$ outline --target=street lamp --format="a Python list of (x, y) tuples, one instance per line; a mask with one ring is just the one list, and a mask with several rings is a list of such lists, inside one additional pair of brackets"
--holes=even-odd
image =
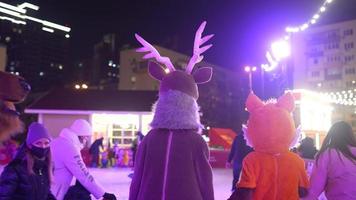
[(256, 71), (258, 69), (254, 66), (252, 67), (250, 66), (245, 66), (244, 68), (245, 72), (249, 74), (249, 88), (251, 92), (252, 90), (252, 73)]
[[(286, 67), (287, 67), (286, 64), (287, 64), (286, 59), (287, 58), (291, 55), (291, 50), (290, 41), (288, 40), (283, 39), (276, 41), (271, 44), (271, 53), (274, 61), (275, 59), (276, 63), (276, 66), (280, 65), (281, 72), (281, 89), (283, 90), (286, 88), (284, 87), (289, 87), (288, 74)], [(305, 26), (309, 26), (306, 24), (301, 28), (308, 28)]]
[(283, 39), (281, 40), (276, 41), (271, 44), (271, 49), (273, 57), (278, 61), (279, 61), (290, 56), (291, 54), (291, 48), (289, 42)]
[(88, 85), (86, 84), (82, 84), (81, 88), (84, 89), (88, 89)]

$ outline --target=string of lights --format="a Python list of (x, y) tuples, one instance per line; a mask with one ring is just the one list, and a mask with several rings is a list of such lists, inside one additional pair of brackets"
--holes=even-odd
[[(283, 38), (276, 42), (279, 46), (286, 47), (290, 45), (290, 35), (294, 33), (298, 33), (299, 32), (304, 31), (313, 25), (316, 24), (321, 17), (327, 10), (328, 6), (334, 1), (332, 0), (325, 0), (316, 13), (308, 20), (304, 23), (300, 25), (296, 26), (289, 26), (285, 28), (286, 35)], [(266, 71), (271, 71), (276, 68), (281, 60), (278, 55), (275, 54), (273, 49), (273, 45), (272, 45), (270, 50), (266, 52), (266, 57), (268, 61), (268, 64), (263, 64), (262, 63), (261, 68)]]
[(330, 103), (341, 105), (350, 106), (356, 106), (356, 89), (349, 89), (351, 90), (346, 90), (338, 92), (321, 93), (321, 95), (327, 99)]
[[(291, 34), (298, 33), (306, 30), (318, 22), (323, 14), (328, 10), (328, 6), (334, 1), (332, 0), (325, 0), (316, 13), (308, 20), (304, 23), (300, 25), (296, 26), (289, 26), (285, 28), (286, 35), (283, 38), (272, 44), (270, 50), (266, 52), (266, 58), (269, 64), (262, 64), (261, 67), (264, 71), (271, 71), (277, 67), (282, 59), (289, 56), (287, 54), (290, 50), (290, 39)], [(352, 89), (343, 91), (324, 93), (318, 93), (323, 97), (330, 103), (338, 105), (351, 106), (356, 106), (356, 89)], [(285, 54), (287, 55), (282, 55), (281, 52)]]
[[(310, 19), (306, 22), (301, 25), (292, 27), (288, 27), (284, 30), (288, 33), (294, 33), (306, 30), (307, 29), (312, 25), (316, 23), (320, 18), (322, 14), (326, 12), (327, 8), (333, 1), (334, 0), (325, 0), (324, 2), (317, 12), (313, 15), (311, 19)], [(287, 37), (289, 38), (288, 35)]]

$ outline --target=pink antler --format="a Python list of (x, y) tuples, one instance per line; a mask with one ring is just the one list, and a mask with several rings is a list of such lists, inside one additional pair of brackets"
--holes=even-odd
[(168, 57), (164, 57), (160, 55), (158, 51), (152, 45), (146, 41), (140, 36), (137, 34), (135, 34), (136, 39), (144, 46), (136, 50), (136, 52), (145, 52), (149, 53), (147, 54), (143, 57), (143, 59), (147, 59), (154, 58), (160, 63), (165, 65), (170, 71), (175, 71), (175, 69), (172, 63)]
[(190, 60), (186, 68), (186, 72), (189, 74), (191, 73), (194, 67), (194, 65), (202, 61), (204, 57), (200, 55), (212, 47), (212, 44), (207, 45), (203, 47), (199, 47), (209, 40), (214, 36), (214, 34), (208, 35), (202, 38), (202, 34), (204, 30), (206, 25), (206, 21), (204, 21), (200, 26), (197, 31), (195, 37), (194, 44), (193, 55)]

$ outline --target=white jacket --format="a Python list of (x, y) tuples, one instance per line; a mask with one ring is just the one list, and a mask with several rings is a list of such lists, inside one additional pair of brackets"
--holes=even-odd
[(84, 163), (80, 153), (81, 147), (82, 146), (76, 134), (68, 129), (63, 129), (60, 134), (60, 136), (51, 142), (51, 148), (52, 156), (54, 163), (54, 182), (51, 189), (54, 196), (59, 200), (63, 200), (63, 199), (69, 188), (73, 178), (73, 176), (92, 194), (98, 199), (102, 197), (105, 193), (102, 187), (97, 183), (89, 172)]

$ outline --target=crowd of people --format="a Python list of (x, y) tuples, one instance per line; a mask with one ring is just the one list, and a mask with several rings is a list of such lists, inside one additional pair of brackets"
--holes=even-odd
[(103, 137), (98, 138), (91, 144), (90, 148), (86, 149), (90, 155), (90, 166), (93, 167), (107, 168), (110, 167), (133, 167), (135, 159), (136, 152), (139, 144), (142, 140), (144, 136), (140, 131), (138, 131), (135, 138), (132, 143), (130, 148), (126, 147), (122, 148), (116, 142), (111, 147), (110, 142), (105, 142)]
[[(300, 199), (315, 200), (324, 192), (328, 200), (356, 200), (356, 140), (350, 124), (342, 121), (335, 123), (328, 132), (319, 152), (315, 148), (311, 138), (304, 139), (299, 147), (293, 153), (291, 145), (297, 136), (292, 113), (295, 106), (293, 95), (288, 92), (275, 101), (262, 102), (251, 90), (246, 102), (246, 107), (249, 114), (246, 131), (235, 139), (227, 166), (233, 166), (234, 178), (230, 200), (295, 200)], [(148, 67), (149, 74), (160, 82), (159, 97), (153, 108), (154, 117), (150, 125), (152, 128), (141, 142), (137, 141), (133, 148), (134, 171), (129, 193), (129, 200), (214, 200), (213, 174), (209, 161), (209, 147), (201, 135), (202, 126), (197, 101), (199, 96), (198, 85), (209, 82), (212, 76), (212, 68), (201, 67), (193, 71), (194, 65), (203, 59), (202, 53), (212, 46), (199, 47), (210, 39), (213, 35), (201, 37), (207, 22), (203, 22), (196, 33), (194, 44), (194, 54), (184, 71), (175, 68), (168, 57), (161, 57), (156, 49), (136, 33), (136, 39), (144, 46), (138, 51), (146, 53), (145, 59), (153, 58), (158, 62), (149, 62)], [(0, 200), (90, 200), (92, 194), (96, 199), (115, 200), (116, 196), (103, 188), (91, 174), (83, 160), (81, 152), (92, 136), (92, 129), (87, 120), (79, 119), (74, 121), (70, 127), (63, 128), (57, 138), (53, 139), (43, 124), (34, 122), (28, 128), (26, 140), (19, 148), (13, 159), (4, 169), (0, 177)], [(95, 141), (89, 151), (93, 157), (91, 165), (106, 167), (110, 164), (128, 161), (127, 155), (114, 146), (112, 149), (103, 145), (103, 138)], [(0, 139), (4, 134), (9, 135), (15, 130), (19, 130), (19, 115), (11, 103), (3, 104), (4, 97), (0, 96), (0, 129)], [(310, 178), (307, 173), (307, 168), (303, 158), (314, 161)], [(25, 97), (19, 92), (19, 97), (6, 99), (18, 101)], [(21, 85), (20, 90), (28, 93), (28, 88)], [(13, 84), (19, 84), (16, 78)], [(168, 72), (161, 65), (167, 66)], [(75, 179), (75, 185), (71, 184)]]
[[(86, 131), (90, 131), (90, 126), (85, 120), (78, 120), (68, 129), (64, 129), (61, 133), (61, 137), (52, 141), (48, 132), (40, 123), (32, 123), (28, 129), (27, 137), (25, 143), (19, 146), (17, 152), (11, 162), (6, 167), (1, 175), (0, 182), (0, 199), (49, 199), (90, 199), (90, 193), (98, 198), (109, 194), (104, 192), (87, 170), (77, 151), (81, 149), (88, 139), (89, 134), (83, 130), (83, 126), (88, 126)], [(307, 137), (301, 141), (299, 147), (291, 151), (306, 160), (313, 160), (314, 167), (311, 172), (310, 183), (303, 199), (317, 199), (324, 191), (329, 200), (336, 199), (350, 200), (356, 197), (355, 179), (356, 161), (356, 140), (350, 125), (345, 122), (337, 122), (330, 129), (319, 151), (316, 149), (313, 138)], [(233, 171), (234, 177), (232, 191), (236, 191), (243, 164), (244, 158), (254, 150), (247, 145), (243, 135), (245, 133), (240, 133), (234, 140), (227, 164), (228, 167), (233, 167)], [(13, 142), (6, 142), (12, 152), (16, 146)], [(73, 176), (78, 180), (74, 186), (69, 186)], [(65, 154), (65, 158), (63, 155), (63, 149), (66, 149)], [(51, 188), (51, 183), (55, 183)]]

